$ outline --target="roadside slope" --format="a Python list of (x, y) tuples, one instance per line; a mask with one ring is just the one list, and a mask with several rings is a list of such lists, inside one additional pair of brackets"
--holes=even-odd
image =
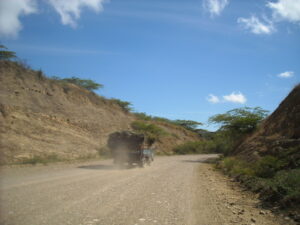
[(300, 84), (298, 84), (282, 102), (279, 106), (261, 125), (258, 130), (245, 140), (235, 151), (238, 156), (248, 161), (255, 160), (262, 156), (268, 155), (272, 155), (277, 156), (281, 153), (294, 149), (291, 153), (296, 157), (295, 160), (300, 160)]
[[(130, 124), (136, 119), (134, 115), (126, 112), (119, 106), (112, 101), (104, 98), (77, 86), (69, 83), (61, 83), (57, 81), (46, 78), (41, 71), (35, 71), (13, 62), (5, 61), (0, 61), (0, 157), (2, 163), (12, 163), (25, 161), (36, 157), (49, 158), (54, 160), (59, 159), (74, 159), (91, 158), (97, 156), (99, 150), (106, 145), (108, 135), (113, 132), (121, 130), (131, 130)], [(184, 129), (173, 127), (169, 127), (165, 124), (159, 124), (163, 129), (167, 129), (171, 134), (163, 138), (158, 143), (158, 150), (167, 153), (172, 153), (172, 147), (185, 141), (198, 139), (196, 135)]]

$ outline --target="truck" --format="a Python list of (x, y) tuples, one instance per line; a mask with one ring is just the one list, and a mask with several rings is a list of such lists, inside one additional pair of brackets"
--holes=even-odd
[(123, 166), (127, 165), (131, 168), (133, 165), (137, 165), (140, 167), (144, 167), (146, 164), (150, 166), (154, 159), (154, 151), (153, 146), (154, 142), (152, 139), (148, 139), (144, 134), (140, 134), (129, 131), (119, 131), (111, 134), (109, 136), (107, 143), (108, 148), (110, 149), (114, 164), (119, 166)]

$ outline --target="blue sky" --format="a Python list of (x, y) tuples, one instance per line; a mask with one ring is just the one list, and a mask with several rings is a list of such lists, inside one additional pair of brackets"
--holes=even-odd
[[(67, 1), (51, 0), (0, 0), (0, 42), (16, 52), (19, 57), (25, 59), (34, 69), (41, 69), (49, 76), (71, 77), (76, 76), (93, 80), (105, 86), (96, 93), (104, 96), (118, 98), (132, 103), (136, 111), (172, 119), (190, 119), (206, 123), (209, 117), (218, 113), (223, 113), (231, 109), (246, 106), (252, 107), (259, 106), (272, 112), (289, 92), (300, 80), (300, 0), (173, 0), (71, 0)], [(214, 129), (213, 126), (202, 126), (206, 129)]]

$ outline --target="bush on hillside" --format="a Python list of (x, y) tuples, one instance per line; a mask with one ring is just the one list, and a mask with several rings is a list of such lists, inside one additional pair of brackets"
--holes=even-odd
[(233, 147), (236, 140), (231, 138), (229, 133), (223, 132), (218, 131), (214, 133), (211, 133), (209, 137), (208, 138), (204, 136), (203, 138), (204, 138), (213, 142), (215, 146), (215, 148), (214, 152), (219, 153), (223, 153), (221, 154), (228, 155), (232, 150), (232, 145)]
[(283, 160), (281, 160), (273, 156), (267, 155), (269, 156), (266, 156), (257, 161), (254, 165), (255, 173), (256, 176), (263, 178), (269, 178), (273, 177), (276, 173), (278, 171), (283, 168), (284, 164)]
[(243, 133), (241, 134), (248, 133), (249, 133), (255, 130), (258, 125), (267, 115), (267, 111), (259, 107), (252, 108), (248, 107), (243, 107), (245, 108), (239, 108), (231, 110), (223, 114), (218, 114), (209, 118), (209, 122), (211, 123), (220, 124), (221, 126), (221, 130), (227, 131), (233, 133), (231, 134)]
[(189, 130), (196, 132), (198, 132), (197, 126), (202, 125), (203, 125), (202, 123), (190, 120), (171, 120), (163, 117), (153, 116), (147, 115), (146, 113), (142, 112), (135, 112), (134, 114), (139, 120), (150, 121), (154, 121), (177, 126), (182, 127)]
[(221, 169), (226, 173), (240, 181), (248, 188), (253, 191), (259, 192), (262, 199), (263, 200), (270, 203), (275, 203), (280, 205), (283, 207), (296, 206), (300, 206), (300, 168), (290, 169), (285, 168), (288, 159), (282, 159), (272, 156), (265, 156), (255, 162), (251, 163), (245, 161), (237, 158), (231, 157), (227, 157), (225, 158), (217, 164), (217, 168)]
[(131, 112), (133, 110), (132, 105), (133, 104), (127, 101), (123, 101), (119, 99), (113, 98), (109, 100), (111, 100), (111, 103), (112, 101), (115, 105), (116, 104), (121, 107), (123, 111), (127, 112)]
[[(93, 80), (87, 79), (81, 79), (77, 77), (70, 77), (72, 78), (67, 78), (59, 79), (58, 77), (58, 80), (62, 80), (60, 81), (71, 83), (83, 88), (87, 90), (92, 91), (96, 90), (100, 88), (103, 88), (103, 85), (95, 82)], [(53, 78), (57, 80), (57, 77), (53, 77)]]
[(269, 187), (265, 189), (261, 196), (266, 200), (271, 201), (277, 200), (283, 207), (296, 206), (296, 205), (300, 206), (300, 169), (292, 169), (294, 170), (289, 170), (279, 171), (274, 177), (274, 178), (269, 181)]
[(196, 121), (190, 120), (176, 120), (172, 122), (174, 122), (174, 123), (183, 127), (190, 130), (194, 130), (192, 131), (196, 130), (199, 125), (204, 125), (201, 123)]
[(154, 118), (153, 116), (153, 120), (159, 122), (169, 123), (174, 124), (174, 121), (163, 117), (159, 117), (155, 116)]
[(6, 46), (2, 45), (0, 45), (0, 60), (11, 60), (17, 58), (16, 53), (12, 51), (9, 51)]
[(262, 109), (258, 107), (253, 108), (245, 107), (243, 108), (239, 108), (231, 110), (223, 114), (218, 114), (209, 118), (209, 123), (217, 124), (221, 125), (220, 129), (216, 133), (213, 139), (216, 143), (217, 147), (219, 148), (217, 151), (229, 156), (234, 149), (241, 141), (247, 135), (253, 132), (263, 120), (267, 115), (267, 111)]
[(215, 142), (207, 140), (209, 141), (193, 141), (187, 142), (177, 146), (173, 149), (174, 153), (179, 154), (195, 154), (208, 153), (212, 153), (214, 152), (216, 147), (215, 146)]
[(138, 119), (147, 121), (152, 120), (152, 116), (148, 115), (147, 114), (143, 112), (139, 113), (140, 112), (135, 112), (134, 114)]
[(135, 121), (131, 123), (131, 126), (136, 132), (144, 134), (150, 140), (154, 141), (158, 139), (163, 136), (167, 135), (168, 133), (164, 130), (158, 126), (154, 124), (150, 123), (146, 123), (142, 121)]

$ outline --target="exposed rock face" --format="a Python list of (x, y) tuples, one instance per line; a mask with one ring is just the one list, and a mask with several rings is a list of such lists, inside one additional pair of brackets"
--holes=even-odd
[[(27, 69), (15, 63), (11, 62), (0, 61), (0, 155), (2, 163), (7, 163), (16, 162), (35, 156), (45, 156), (54, 154), (61, 158), (68, 159), (91, 157), (98, 154), (98, 150), (106, 145), (109, 134), (116, 131), (123, 130), (131, 130), (130, 123), (136, 119), (133, 115), (125, 112), (117, 105), (110, 101), (84, 89), (71, 84), (61, 84), (57, 82), (46, 78), (39, 72)], [(171, 134), (160, 142), (158, 147), (159, 151), (170, 152), (175, 144), (179, 144), (185, 141), (194, 140), (198, 137), (187, 130), (166, 127), (160, 124), (164, 128), (169, 130)]]
[(260, 127), (254, 134), (249, 137), (236, 149), (235, 153), (244, 158), (248, 160), (253, 160), (261, 156), (268, 154), (275, 155), (290, 148), (299, 148), (299, 154), (300, 152), (300, 84), (298, 84), (282, 102), (276, 110), (264, 121)]

